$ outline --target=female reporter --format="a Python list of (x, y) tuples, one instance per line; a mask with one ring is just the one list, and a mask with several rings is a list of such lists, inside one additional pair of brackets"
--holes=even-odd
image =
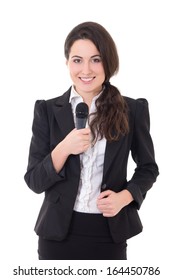
[[(149, 129), (149, 118), (148, 103), (146, 99), (133, 99), (129, 97), (122, 96), (117, 88), (110, 83), (110, 78), (118, 72), (119, 60), (116, 46), (112, 38), (105, 28), (96, 22), (84, 22), (73, 28), (66, 38), (64, 48), (67, 66), (72, 80), (72, 86), (62, 95), (49, 100), (38, 100), (35, 105), (33, 125), (32, 129), (33, 133), (31, 141), (27, 171), (25, 175), (25, 180), (28, 186), (36, 193), (45, 193), (45, 197), (34, 229), (39, 237), (38, 249), (39, 259), (107, 259), (122, 260), (127, 259), (127, 239), (139, 234), (142, 230), (142, 225), (138, 213), (147, 192), (152, 186), (158, 175), (158, 167), (155, 161), (153, 144)], [(89, 116), (85, 128), (76, 129), (76, 106), (82, 102), (86, 103), (89, 109)], [(137, 166), (131, 179), (127, 182), (127, 165), (130, 151)]]

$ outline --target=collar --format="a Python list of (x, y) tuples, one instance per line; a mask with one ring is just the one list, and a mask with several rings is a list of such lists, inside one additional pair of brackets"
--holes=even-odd
[[(74, 85), (72, 85), (71, 90), (69, 101), (69, 103), (73, 102), (71, 101), (78, 98), (80, 98), (82, 102), (83, 100), (83, 99), (80, 94), (78, 94), (74, 87)], [(99, 97), (102, 93), (104, 89), (104, 86), (100, 93), (95, 96), (94, 97), (92, 101), (93, 102), (95, 102)]]

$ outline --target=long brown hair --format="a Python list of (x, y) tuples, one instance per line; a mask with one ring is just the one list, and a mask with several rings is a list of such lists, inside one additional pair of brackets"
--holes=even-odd
[(115, 86), (111, 85), (109, 81), (111, 77), (117, 73), (119, 69), (119, 59), (116, 46), (114, 41), (110, 35), (105, 28), (101, 25), (95, 22), (84, 22), (74, 27), (68, 35), (65, 41), (64, 50), (66, 59), (68, 60), (71, 47), (76, 40), (83, 39), (88, 39), (92, 41), (98, 50), (101, 56), (102, 61), (105, 74), (105, 80), (103, 84), (104, 88), (103, 92), (100, 96), (96, 101), (96, 112), (92, 114), (92, 117), (90, 123), (90, 128), (95, 142), (99, 137), (101, 138), (105, 137), (109, 141), (117, 141), (122, 136), (123, 136), (129, 132), (128, 113), (128, 109), (125, 100), (118, 90)]

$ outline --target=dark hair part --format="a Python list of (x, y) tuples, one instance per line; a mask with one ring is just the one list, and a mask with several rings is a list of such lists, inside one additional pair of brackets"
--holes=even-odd
[(81, 39), (88, 39), (92, 41), (98, 50), (100, 54), (102, 60), (105, 76), (104, 88), (103, 92), (97, 100), (96, 103), (97, 112), (91, 115), (95, 115), (91, 119), (90, 125), (91, 131), (95, 141), (99, 137), (103, 138), (103, 136), (109, 141), (115, 141), (129, 132), (127, 105), (123, 97), (117, 88), (109, 83), (109, 79), (118, 72), (119, 68), (119, 59), (116, 46), (114, 41), (106, 29), (101, 25), (95, 22), (85, 22), (80, 24), (73, 28), (66, 38), (64, 48), (65, 56), (68, 61), (69, 57), (69, 54), (72, 46), (75, 41)]

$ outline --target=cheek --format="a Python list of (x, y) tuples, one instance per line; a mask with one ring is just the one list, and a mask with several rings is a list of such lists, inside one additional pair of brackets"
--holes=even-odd
[(69, 65), (69, 67), (68, 68), (71, 76), (76, 76), (80, 71), (80, 70), (78, 66), (73, 64), (74, 65)]
[(95, 67), (93, 68), (95, 72), (101, 75), (105, 75), (103, 66), (101, 64), (97, 64), (93, 66)]
[(105, 78), (105, 74), (104, 70), (100, 68), (101, 69), (97, 69), (99, 70), (95, 73), (97, 73), (99, 78), (104, 80)]

